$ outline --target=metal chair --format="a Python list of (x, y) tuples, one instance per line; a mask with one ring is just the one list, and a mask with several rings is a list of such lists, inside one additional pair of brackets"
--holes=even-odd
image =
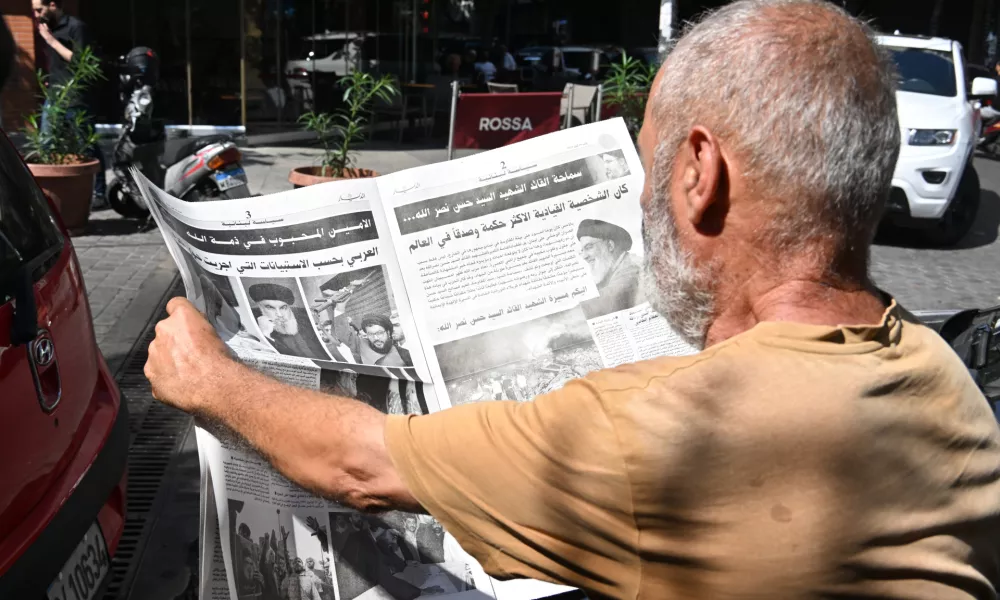
[(402, 86), (401, 94), (397, 95), (388, 103), (381, 100), (376, 100), (372, 110), (372, 130), (374, 131), (377, 122), (383, 118), (396, 121), (398, 128), (398, 142), (401, 143), (403, 139), (404, 128), (411, 118), (418, 118), (423, 120), (425, 132), (428, 128), (429, 115), (428, 110), (428, 92), (425, 86), (409, 84)]
[(519, 89), (517, 84), (509, 84), (503, 83), (487, 82), (487, 88), (489, 93), (518, 93)]

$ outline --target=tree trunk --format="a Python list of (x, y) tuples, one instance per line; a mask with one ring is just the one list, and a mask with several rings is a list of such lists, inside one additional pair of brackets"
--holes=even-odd
[(980, 64), (984, 63), (986, 55), (985, 48), (987, 25), (987, 4), (986, 0), (975, 0), (972, 12), (972, 20), (966, 56), (970, 62)]
[(943, 11), (944, 0), (935, 0), (934, 6), (932, 11), (930, 23), (930, 35), (935, 36), (939, 34), (941, 16)]

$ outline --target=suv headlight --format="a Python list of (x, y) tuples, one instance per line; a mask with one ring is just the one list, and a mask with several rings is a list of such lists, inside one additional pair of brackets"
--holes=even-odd
[(921, 129), (909, 129), (909, 135), (908, 144), (915, 146), (938, 146), (951, 145), (955, 140), (957, 130)]

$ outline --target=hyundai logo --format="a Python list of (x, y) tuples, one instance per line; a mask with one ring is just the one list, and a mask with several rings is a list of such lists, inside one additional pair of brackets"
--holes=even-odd
[(37, 367), (45, 367), (52, 363), (55, 357), (55, 348), (52, 340), (47, 334), (43, 334), (32, 343), (33, 359)]
[(55, 346), (49, 332), (42, 330), (38, 335), (29, 345), (30, 364), (37, 394), (42, 409), (47, 413), (51, 413), (59, 403), (61, 398), (61, 382)]

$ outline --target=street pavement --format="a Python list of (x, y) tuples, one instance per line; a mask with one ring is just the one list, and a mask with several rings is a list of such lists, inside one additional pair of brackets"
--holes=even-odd
[(1000, 304), (1000, 242), (998, 236), (1000, 219), (1000, 163), (986, 158), (976, 158), (975, 165), (983, 191), (976, 223), (968, 236), (957, 247), (942, 249), (930, 248), (915, 244), (912, 236), (901, 231), (879, 236), (872, 253), (872, 274), (876, 283), (895, 296), (909, 310), (947, 309), (994, 306)]

